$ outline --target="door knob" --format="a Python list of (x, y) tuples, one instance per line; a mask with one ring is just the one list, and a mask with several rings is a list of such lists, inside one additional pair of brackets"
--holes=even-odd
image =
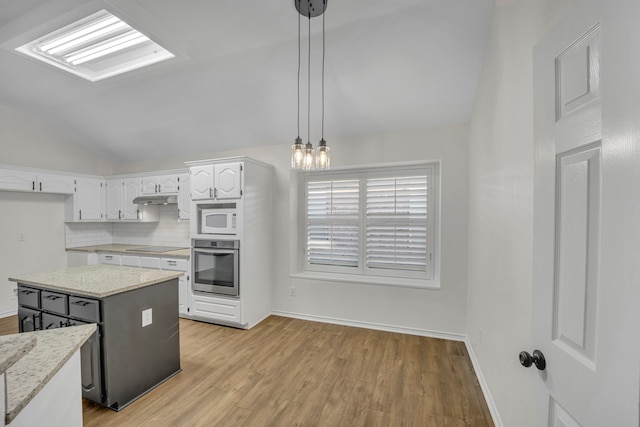
[(545, 370), (546, 366), (546, 361), (544, 356), (541, 350), (534, 350), (532, 355), (525, 351), (520, 352), (519, 356), (519, 360), (522, 366), (527, 368), (534, 364), (540, 371)]

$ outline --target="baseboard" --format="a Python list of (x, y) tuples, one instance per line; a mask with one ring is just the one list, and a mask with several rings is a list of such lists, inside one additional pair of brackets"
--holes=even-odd
[(468, 337), (465, 337), (464, 341), (477, 378), (483, 393), (492, 418), (495, 426), (498, 427), (503, 427), (503, 425), (496, 406), (491, 394), (487, 383), (485, 379), (476, 356)]
[(0, 312), (0, 318), (3, 318), (15, 315), (17, 315), (17, 310), (8, 310), (10, 311)]
[(318, 322), (336, 324), (346, 326), (400, 333), (405, 334), (422, 336), (463, 342), (467, 339), (465, 335), (414, 328), (401, 327), (392, 325), (381, 324), (369, 322), (356, 321), (344, 319), (322, 316), (317, 316), (299, 313), (282, 311), (272, 311), (273, 316), (274, 315)]

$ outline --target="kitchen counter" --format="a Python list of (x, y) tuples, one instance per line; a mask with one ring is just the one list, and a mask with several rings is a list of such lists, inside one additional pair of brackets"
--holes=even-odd
[(65, 249), (68, 251), (84, 252), (93, 253), (104, 252), (131, 255), (139, 255), (165, 257), (184, 258), (186, 259), (190, 257), (190, 248), (176, 248), (170, 251), (162, 252), (131, 251), (131, 249), (137, 249), (145, 245), (123, 244), (104, 244), (102, 245), (98, 245), (75, 247), (69, 247)]
[(16, 335), (0, 336), (0, 374), (4, 373), (21, 358), (36, 345), (36, 339), (33, 335), (14, 334)]
[(162, 270), (106, 265), (89, 265), (91, 266), (74, 267), (50, 272), (30, 274), (9, 278), (10, 281), (28, 285), (40, 286), (49, 289), (77, 295), (102, 298), (128, 291), (137, 289), (178, 278), (185, 273), (178, 271)]
[(10, 423), (56, 374), (60, 369), (97, 329), (95, 324), (25, 333), (0, 337), (0, 360), (9, 353), (13, 353), (8, 359), (13, 361), (13, 365), (8, 368), (5, 373), (6, 387), (6, 410), (5, 423)]

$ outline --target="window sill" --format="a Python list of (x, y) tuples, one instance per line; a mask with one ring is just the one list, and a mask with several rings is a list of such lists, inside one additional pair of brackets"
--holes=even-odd
[(310, 280), (314, 280), (336, 282), (354, 283), (371, 285), (397, 287), (431, 290), (439, 290), (441, 286), (439, 281), (435, 280), (426, 280), (407, 278), (403, 278), (367, 276), (359, 276), (348, 274), (327, 273), (313, 272), (290, 273), (291, 278)]

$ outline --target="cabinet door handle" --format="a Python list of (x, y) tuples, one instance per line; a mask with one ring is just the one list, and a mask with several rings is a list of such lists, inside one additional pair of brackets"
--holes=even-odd
[(35, 191), (35, 181), (32, 181), (32, 190)]
[(121, 210), (119, 210), (119, 214), (118, 219), (121, 219), (122, 217)]
[(42, 184), (40, 181), (39, 186), (39, 191), (42, 191)]
[(80, 208), (79, 213), (79, 218), (81, 221), (82, 217), (82, 212)]
[(217, 193), (217, 188), (214, 188), (214, 198), (218, 198), (218, 193), (217, 195), (218, 191)]
[(161, 192), (161, 184), (158, 184), (158, 192)]
[(140, 211), (138, 208), (137, 213), (137, 219), (140, 219)]

